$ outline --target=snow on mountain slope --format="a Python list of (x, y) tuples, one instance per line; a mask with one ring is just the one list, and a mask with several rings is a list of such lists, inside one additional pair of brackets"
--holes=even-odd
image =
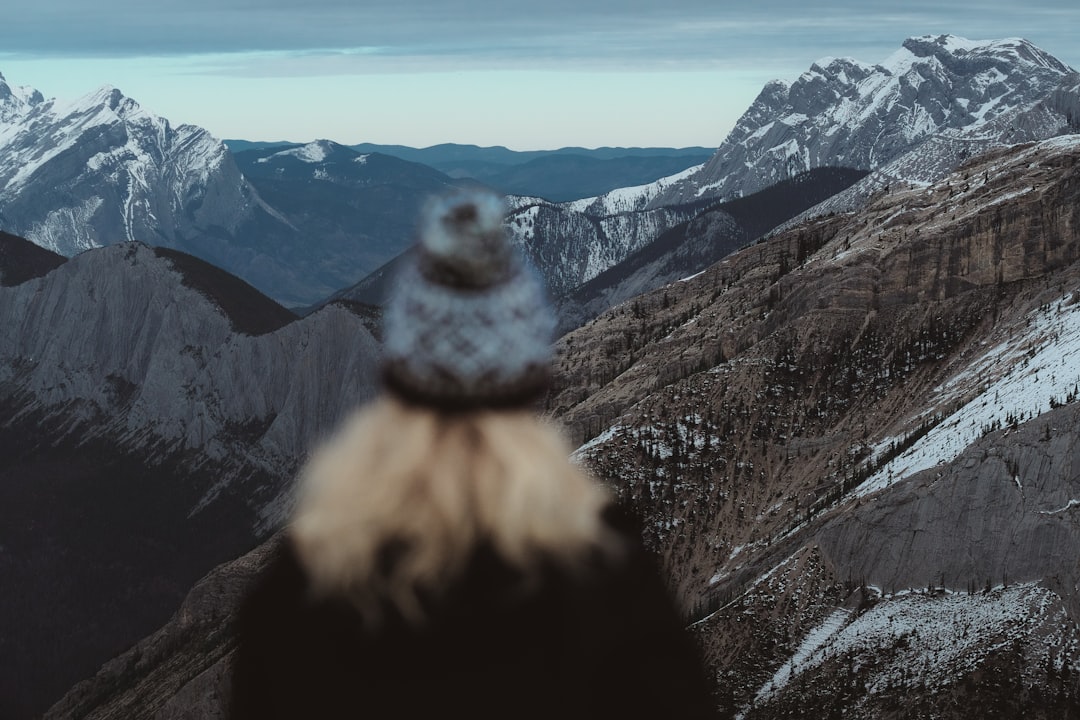
[[(994, 344), (975, 349), (976, 355), (959, 374), (937, 387), (920, 416), (904, 419), (899, 434), (882, 439), (875, 447), (870, 461), (876, 461), (920, 425), (931, 423), (933, 427), (907, 450), (883, 464), (855, 491), (858, 496), (870, 494), (917, 472), (955, 459), (965, 448), (991, 430), (1023, 422), (1069, 400), (1080, 397), (1080, 304), (1071, 292), (1029, 314), (1017, 331), (996, 337)], [(961, 169), (941, 183), (949, 189), (952, 214), (937, 223), (973, 221), (1000, 206), (1038, 192), (1038, 177), (1018, 187), (1007, 185), (989, 187), (986, 183), (992, 178), (1015, 175), (1043, 166), (1051, 167), (1070, 160), (1080, 148), (1080, 135), (1066, 135), (1038, 143), (982, 164), (975, 173)], [(844, 264), (862, 253), (877, 252), (884, 238), (869, 236), (854, 242), (834, 256), (817, 262)], [(934, 233), (933, 222), (922, 231)]]
[(271, 156), (260, 158), (257, 162), (264, 163), (270, 161), (270, 157), (294, 157), (304, 162), (311, 163), (318, 163), (324, 161), (331, 152), (328, 141), (314, 141), (308, 144), (275, 153)]
[[(934, 427), (909, 449), (886, 463), (855, 491), (857, 495), (869, 495), (917, 472), (950, 462), (974, 441), (988, 432), (1030, 420), (1060, 404), (1080, 397), (1080, 308), (1072, 298), (1067, 297), (1029, 317), (1027, 331), (988, 349), (962, 373), (941, 386), (930, 401), (945, 417), (934, 420)], [(884, 440), (875, 448), (874, 456), (879, 457), (901, 438), (891, 437)], [(927, 421), (933, 413), (929, 411), (920, 421)]]
[[(106, 86), (68, 103), (54, 99), (8, 104), (10, 111), (0, 124), (0, 217), (7, 228), (51, 250), (68, 255), (90, 248), (125, 240), (153, 241), (158, 244), (176, 244), (183, 236), (197, 234), (196, 228), (214, 226), (233, 231), (253, 204), (226, 148), (202, 128), (188, 125), (173, 126), (112, 87)], [(30, 101), (41, 96), (29, 94)]]
[(621, 212), (607, 212), (606, 207), (614, 207), (618, 203), (576, 201), (569, 203), (552, 203), (541, 199), (510, 197), (507, 226), (512, 242), (520, 247), (545, 279), (550, 293), (557, 297), (590, 280), (644, 246), (674, 225), (692, 218), (700, 208), (688, 207), (673, 207)]
[(643, 185), (616, 189), (600, 196), (565, 203), (566, 207), (574, 211), (589, 214), (606, 216), (645, 209), (652, 201), (670, 187), (681, 181), (691, 177), (703, 169), (704, 164), (690, 167), (680, 172)]
[(32, 107), (44, 101), (43, 95), (35, 89), (23, 86), (9, 86), (1, 73), (0, 75), (0, 123), (7, 123), (26, 114)]
[(697, 172), (670, 183), (650, 201), (652, 206), (692, 200), (703, 196), (730, 197), (749, 193), (810, 168), (830, 165), (866, 169), (879, 168), (933, 135), (944, 132), (982, 134), (984, 140), (997, 138), (1011, 129), (993, 123), (1017, 111), (1028, 110), (1044, 98), (1067, 76), (1075, 71), (1023, 39), (972, 41), (949, 35), (908, 38), (901, 48), (880, 64), (870, 65), (851, 58), (822, 58), (790, 85), (780, 81), (769, 82), (721, 145), (714, 157)]
[[(839, 609), (807, 634), (795, 655), (758, 691), (754, 704), (758, 714), (769, 712), (769, 702), (780, 693), (799, 694), (791, 686), (823, 672), (823, 665), (850, 665), (867, 687), (851, 701), (857, 716), (879, 712), (873, 702), (888, 693), (921, 693), (925, 687), (945, 687), (984, 668), (993, 654), (1018, 649), (1020, 681), (1031, 685), (1045, 681), (1040, 672), (1060, 673), (1080, 647), (1080, 638), (1056, 594), (1033, 583), (996, 588), (986, 593), (920, 592), (904, 591), (882, 598), (877, 591), (873, 607), (858, 615)], [(749, 707), (736, 717), (744, 718)]]

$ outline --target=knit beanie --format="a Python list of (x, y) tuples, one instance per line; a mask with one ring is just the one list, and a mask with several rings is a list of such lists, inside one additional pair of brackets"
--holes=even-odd
[(389, 389), (410, 401), (452, 409), (522, 405), (537, 399), (546, 389), (550, 375), (551, 343), (555, 320), (540, 283), (508, 240), (504, 225), (505, 207), (500, 197), (485, 191), (472, 190), (430, 200), (423, 213), (417, 243), (399, 274), (384, 315), (384, 379)]

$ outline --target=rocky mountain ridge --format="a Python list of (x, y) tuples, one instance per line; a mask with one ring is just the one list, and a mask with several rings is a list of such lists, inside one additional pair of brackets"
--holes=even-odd
[[(805, 222), (739, 252), (700, 274), (620, 306), (563, 339), (559, 376), (565, 383), (551, 399), (551, 410), (583, 444), (578, 456), (653, 518), (650, 535), (672, 572), (725, 688), (722, 707), (745, 718), (772, 717), (799, 708), (864, 717), (901, 717), (915, 706), (947, 718), (999, 704), (1014, 717), (1061, 717), (1076, 711), (1079, 688), (1069, 670), (1077, 660), (1077, 542), (1074, 416), (1080, 370), (1075, 292), (1080, 286), (1078, 135), (986, 154), (932, 186), (897, 186), (872, 198), (862, 211)], [(922, 634), (916, 607), (929, 618), (989, 612), (985, 633), (972, 624), (962, 642), (949, 634)], [(991, 681), (1010, 667), (1008, 682)]]
[[(816, 167), (843, 167), (871, 171), (906, 157), (909, 167), (899, 164), (888, 175), (895, 181), (917, 180), (934, 181), (964, 159), (998, 146), (1043, 139), (1067, 131), (1077, 114), (1067, 111), (1075, 102), (1068, 88), (1075, 86), (1074, 70), (1022, 38), (974, 41), (951, 35), (909, 37), (897, 51), (878, 65), (850, 58), (823, 57), (792, 83), (777, 80), (767, 84), (706, 164), (640, 187), (622, 189), (590, 201), (604, 205), (615, 204), (623, 211), (698, 201), (703, 198), (727, 199), (751, 193)], [(1064, 93), (1069, 98), (1064, 102), (1049, 100)], [(1043, 101), (1042, 113), (1031, 113)]]
[[(0, 446), (0, 584), (10, 589), (0, 602), (0, 641), (5, 657), (20, 657), (19, 668), (0, 677), (0, 716), (16, 718), (43, 711), (66, 687), (165, 621), (191, 584), (213, 566), (244, 551), (278, 527), (290, 503), (292, 477), (312, 443), (375, 390), (378, 348), (363, 319), (336, 305), (301, 320), (243, 282), (191, 256), (130, 242), (91, 250), (66, 260), (8, 235), (0, 241)], [(48, 255), (16, 284), (8, 285), (9, 270), (28, 255)]]
[[(751, 192), (814, 166), (831, 165), (873, 170), (901, 157), (932, 136), (979, 136), (985, 140), (1011, 132), (1011, 123), (1000, 121), (1030, 109), (1057, 88), (1063, 79), (1075, 71), (1027, 41), (1015, 39), (976, 42), (950, 35), (911, 37), (885, 62), (873, 66), (848, 58), (826, 58), (814, 64), (790, 86), (778, 81), (766, 86), (701, 172), (653, 202), (670, 202), (676, 198)], [(1000, 137), (999, 144), (1042, 138)]]
[[(182, 450), (196, 448), (213, 462), (235, 457), (225, 438), (227, 429), (238, 424), (264, 423), (262, 458), (256, 464), (274, 468), (284, 457), (294, 457), (316, 436), (323, 423), (339, 420), (340, 406), (326, 418), (314, 410), (325, 398), (344, 397), (344, 408), (370, 393), (377, 345), (353, 315), (333, 306), (301, 322), (287, 322), (277, 329), (242, 327), (188, 280), (170, 255), (134, 242), (79, 254), (48, 275), (0, 291), (3, 321), (0, 382), (33, 399), (25, 412), (41, 411), (84, 437), (107, 435), (141, 446), (148, 440)], [(323, 380), (310, 369), (324, 367), (331, 359), (347, 382), (334, 387), (317, 387)], [(109, 388), (129, 388), (122, 399)], [(110, 418), (110, 425), (95, 422), (102, 414)], [(265, 321), (264, 310), (251, 313)]]

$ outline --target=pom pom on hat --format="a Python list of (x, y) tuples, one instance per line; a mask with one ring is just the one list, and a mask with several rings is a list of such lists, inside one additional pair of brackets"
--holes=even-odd
[(546, 389), (550, 376), (551, 342), (555, 320), (540, 283), (510, 244), (503, 225), (505, 207), (501, 198), (487, 191), (470, 191), (433, 199), (424, 210), (418, 243), (399, 277), (386, 309), (384, 325), (384, 377), (389, 388), (409, 400), (451, 409), (521, 405), (534, 400)]

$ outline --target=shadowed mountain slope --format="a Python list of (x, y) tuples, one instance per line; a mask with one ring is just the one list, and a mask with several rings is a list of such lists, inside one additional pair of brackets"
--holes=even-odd
[[(46, 273), (0, 289), (0, 584), (0, 644), (4, 657), (19, 657), (18, 667), (0, 674), (0, 717), (34, 717), (74, 682), (164, 622), (192, 583), (216, 564), (240, 554), (277, 526), (290, 501), (292, 476), (313, 441), (374, 392), (378, 347), (359, 316), (334, 306), (300, 320), (246, 284), (190, 256), (132, 243), (82, 252)], [(0, 276), (21, 265), (21, 253), (0, 253)], [(25, 247), (25, 241), (6, 241), (3, 247)]]

